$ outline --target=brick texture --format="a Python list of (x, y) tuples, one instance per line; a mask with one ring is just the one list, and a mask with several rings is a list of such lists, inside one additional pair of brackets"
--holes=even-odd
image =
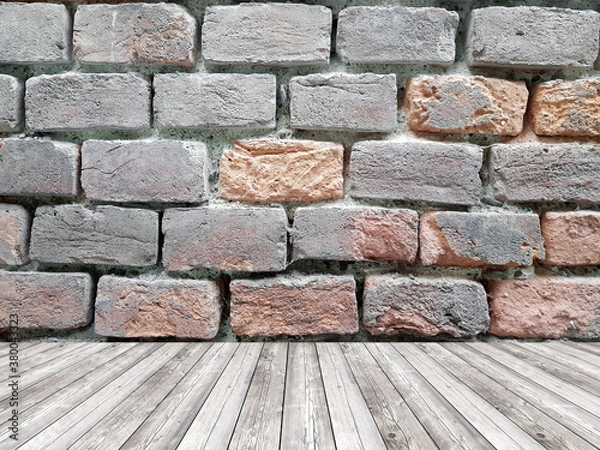
[(543, 214), (541, 224), (546, 250), (545, 264), (561, 266), (600, 265), (600, 212), (586, 211), (574, 211), (570, 212), (547, 212)]
[(11, 132), (20, 131), (23, 126), (23, 106), (24, 86), (23, 82), (16, 78), (8, 75), (4, 75), (0, 74), (0, 133), (5, 132)]
[(30, 214), (25, 208), (19, 205), (7, 204), (0, 204), (0, 266), (7, 265), (17, 266), (22, 265), (28, 262), (28, 250), (30, 226)]

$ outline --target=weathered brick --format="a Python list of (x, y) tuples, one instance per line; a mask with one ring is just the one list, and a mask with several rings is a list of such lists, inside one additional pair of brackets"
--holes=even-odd
[(423, 265), (470, 267), (501, 266), (527, 266), (532, 264), (535, 259), (544, 257), (544, 249), (539, 216), (535, 214), (455, 212), (447, 211), (428, 211), (421, 216), (419, 235), (420, 249), (420, 258)]
[(448, 66), (454, 62), (455, 54), (455, 39), (459, 18), (457, 13), (440, 8), (421, 7), (417, 8), (403, 7), (376, 7), (358, 6), (344, 9), (339, 14), (337, 30), (336, 51), (343, 61), (352, 63), (387, 64), (430, 64)]
[(554, 8), (520, 6), (518, 7), (492, 7), (477, 9), (471, 12), (467, 20), (466, 57), (470, 66), (484, 66), (532, 69), (581, 68), (592, 68), (598, 55), (599, 41), (600, 15), (592, 10), (583, 11)]
[(134, 266), (150, 266), (156, 264), (158, 252), (158, 212), (139, 209), (129, 209), (112, 206), (98, 206), (94, 209), (89, 209), (80, 204), (37, 207), (32, 227), (30, 250), (30, 259), (50, 263), (74, 263)]
[(530, 144), (498, 144), (491, 147), (490, 156), (490, 180), (496, 199), (518, 203), (565, 202), (588, 204), (600, 203), (600, 146), (594, 145), (566, 144), (547, 145), (536, 143)]
[(19, 329), (51, 329), (60, 330), (80, 328), (90, 324), (92, 320), (92, 301), (93, 285), (91, 276), (83, 273), (53, 273), (31, 272), (14, 272), (0, 271), (0, 330), (6, 330), (9, 326), (9, 314), (18, 314)]
[(249, 128), (266, 129), (275, 127), (276, 101), (276, 77), (271, 74), (188, 74), (178, 73), (176, 74), (157, 74), (154, 78), (154, 112), (156, 125), (161, 128)]
[(472, 336), (487, 332), (490, 322), (486, 294), (482, 285), (473, 281), (455, 278), (413, 278), (394, 275), (367, 276), (365, 283), (363, 299), (363, 326), (371, 334), (380, 335), (408, 334), (426, 336), (445, 334), (457, 337)]
[(22, 265), (30, 261), (27, 254), (28, 250), (30, 226), (30, 214), (25, 208), (19, 205), (7, 204), (0, 204), (0, 266), (5, 265)]
[(0, 195), (15, 196), (72, 197), (77, 195), (78, 184), (79, 150), (76, 144), (37, 139), (11, 139), (0, 140)]
[(231, 301), (231, 326), (234, 333), (240, 336), (258, 337), (284, 335), (299, 335), (348, 334), (359, 332), (359, 323), (354, 278), (350, 276), (286, 276), (256, 280), (234, 280), (230, 283)]
[(183, 271), (199, 268), (216, 269), (226, 271), (243, 271), (252, 272), (285, 270), (286, 265), (287, 243), (287, 217), (283, 208), (224, 206), (210, 206), (188, 209), (170, 209), (165, 212), (163, 219), (164, 245), (163, 252), (163, 262), (168, 271)]
[(511, 81), (493, 78), (471, 77), (452, 75), (443, 76), (439, 75), (430, 76), (424, 75), (407, 80), (405, 103), (407, 110), (409, 130), (425, 132), (472, 133), (507, 135), (514, 136), (521, 132), (528, 99), (528, 91), (524, 81)]
[(169, 337), (203, 339), (212, 339), (218, 333), (221, 316), (221, 292), (216, 282), (206, 280), (160, 279), (151, 281), (111, 276), (104, 276), (99, 280), (95, 308), (95, 331), (98, 335), (121, 337)]
[(483, 150), (476, 146), (465, 144), (452, 144), (429, 142), (362, 141), (355, 144), (352, 149), (349, 174), (350, 182), (350, 195), (355, 198), (367, 198), (430, 202), (444, 204), (472, 205), (478, 203), (481, 190), (481, 182), (479, 174), (483, 161)]
[(491, 322), (490, 333), (500, 336), (523, 338), (546, 338), (573, 337), (596, 338), (600, 337), (600, 278), (573, 277), (569, 278), (557, 277), (536, 276), (526, 280), (493, 280), (488, 282), (488, 291), (490, 299)]
[(600, 212), (586, 211), (572, 211), (570, 212), (547, 212), (542, 215), (541, 225), (546, 249), (544, 264), (564, 266), (595, 265), (600, 265)]
[(340, 143), (294, 140), (261, 140), (232, 141), (233, 148), (224, 150), (220, 164), (220, 196), (227, 199), (254, 202), (297, 201), (318, 201), (344, 197), (343, 174), (344, 147)]
[(535, 85), (533, 89), (529, 109), (529, 114), (531, 126), (534, 132), (539, 135), (556, 136), (600, 136), (600, 78), (571, 81), (556, 80)]
[(73, 48), (75, 57), (84, 64), (119, 64), (135, 66), (157, 66), (170, 65), (191, 68), (195, 66), (197, 34), (197, 22), (182, 6), (173, 4), (128, 3), (119, 5), (83, 5), (78, 7), (74, 19)]
[(391, 209), (356, 206), (334, 206), (301, 207), (296, 209), (294, 216), (294, 225), (292, 233), (293, 260), (308, 259), (356, 261), (365, 260), (392, 260), (406, 262), (413, 262), (416, 256), (418, 245), (418, 215), (416, 211), (405, 209)]
[(206, 147), (202, 142), (163, 140), (113, 141), (88, 140), (82, 146), (82, 173), (81, 177), (82, 187), (88, 199), (117, 202), (159, 202), (196, 203), (206, 200), (208, 191), (209, 165)]
[(41, 75), (27, 80), (25, 99), (26, 127), (29, 131), (47, 132), (54, 131), (121, 130), (144, 130), (150, 128), (151, 101), (150, 84), (146, 77), (132, 73), (123, 74), (113, 73), (109, 74), (93, 73), (65, 73), (56, 75)]
[(290, 101), (291, 127), (297, 129), (365, 132), (391, 132), (396, 128), (397, 103), (396, 74), (378, 75), (370, 73), (356, 74), (334, 73), (336, 74), (314, 74), (306, 76), (293, 77), (289, 83)]
[(23, 107), (24, 85), (22, 81), (12, 76), (0, 74), (0, 133), (5, 132), (11, 132), (20, 131), (23, 126)]
[(0, 2), (0, 64), (34, 65), (51, 64), (62, 64), (70, 61), (71, 49), (71, 20), (67, 8), (61, 4), (45, 4), (37, 3), (29, 4)]
[(209, 64), (291, 66), (325, 64), (329, 62), (332, 21), (332, 11), (322, 6), (314, 5), (271, 3), (262, 3), (258, 4), (246, 3), (234, 6), (210, 6), (206, 8), (202, 30), (202, 52), (204, 60)]

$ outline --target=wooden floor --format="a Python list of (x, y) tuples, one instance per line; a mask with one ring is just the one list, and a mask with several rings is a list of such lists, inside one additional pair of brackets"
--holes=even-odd
[(0, 447), (38, 450), (187, 449), (301, 450), (306, 449), (374, 450), (381, 449), (570, 449), (600, 449), (600, 344), (566, 342), (522, 343), (504, 342), (494, 343), (164, 343), (19, 343), (18, 442), (11, 441), (6, 425), (11, 417), (9, 402), (8, 345), (0, 345), (4, 371), (0, 371)]

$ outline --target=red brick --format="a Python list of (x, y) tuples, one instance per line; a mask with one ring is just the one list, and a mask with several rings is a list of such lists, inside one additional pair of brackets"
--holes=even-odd
[(28, 211), (23, 207), (18, 205), (4, 204), (0, 204), (0, 266), (5, 265), (21, 265), (27, 263), (29, 259), (27, 254), (28, 250), (31, 217)]
[(543, 262), (549, 265), (568, 266), (591, 265), (600, 265), (600, 212), (584, 211), (574, 212), (548, 212), (543, 215), (541, 224), (546, 250), (546, 256)]

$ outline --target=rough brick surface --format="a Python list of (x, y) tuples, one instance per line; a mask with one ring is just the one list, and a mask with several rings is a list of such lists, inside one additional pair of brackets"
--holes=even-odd
[(368, 332), (375, 335), (411, 334), (425, 336), (434, 336), (440, 334), (445, 334), (457, 337), (473, 336), (487, 331), (490, 321), (485, 290), (480, 284), (469, 280), (448, 278), (413, 278), (390, 275), (366, 277), (363, 300), (363, 325)]
[(118, 202), (156, 202), (197, 203), (207, 199), (209, 168), (206, 146), (200, 142), (163, 140), (111, 141), (88, 140), (82, 146), (82, 172), (81, 177), (82, 187), (88, 199)]
[(312, 259), (353, 261), (366, 260), (390, 260), (412, 262), (416, 256), (418, 245), (417, 229), (418, 225), (418, 215), (416, 211), (405, 209), (391, 209), (355, 206), (298, 207), (294, 214), (294, 225), (292, 233), (293, 251), (293, 260)]
[(331, 10), (322, 6), (314, 5), (271, 3), (252, 4), (248, 3), (234, 6), (210, 6), (206, 9), (202, 31), (202, 54), (205, 61), (210, 64), (289, 66), (324, 64), (329, 62), (332, 19)]
[(600, 78), (571, 81), (556, 80), (535, 85), (532, 92), (529, 113), (532, 129), (537, 135), (560, 136), (600, 136)]
[(343, 173), (344, 148), (341, 144), (326, 142), (291, 140), (247, 140), (232, 142), (233, 148), (224, 150), (220, 164), (220, 196), (227, 199), (254, 202), (293, 201), (315, 201), (342, 198), (344, 194)]
[(71, 20), (67, 8), (61, 4), (44, 4), (38, 3), (30, 4), (1, 2), (0, 7), (0, 64), (36, 65), (41, 64), (60, 64), (69, 62), (71, 53)]
[(420, 258), (423, 265), (471, 267), (496, 266), (527, 266), (532, 264), (535, 259), (544, 257), (544, 249), (540, 226), (539, 216), (535, 214), (491, 213), (472, 213), (441, 211), (428, 211), (421, 216), (419, 236), (420, 248)]
[(585, 204), (600, 203), (600, 146), (592, 145), (568, 144), (546, 145), (534, 143), (535, 144), (500, 144), (492, 146), (490, 154), (490, 181), (497, 199), (520, 203), (529, 202), (571, 202)]
[(471, 133), (507, 135), (515, 136), (521, 132), (529, 94), (525, 82), (479, 77), (466, 77), (457, 75), (439, 76), (441, 75), (429, 76), (425, 75), (409, 79), (407, 83), (405, 102), (407, 110), (409, 130), (425, 132)]
[(271, 74), (179, 74), (157, 74), (154, 78), (154, 109), (156, 126), (163, 128), (253, 128), (263, 129), (275, 127), (276, 101), (276, 77)]
[(91, 323), (93, 314), (92, 309), (93, 285), (91, 275), (80, 273), (5, 272), (0, 270), (0, 330), (6, 330), (9, 326), (9, 314), (19, 314), (19, 329), (53, 329), (58, 330), (71, 329), (83, 327)]
[(350, 276), (292, 276), (269, 278), (258, 280), (235, 280), (230, 283), (231, 299), (231, 325), (234, 333), (240, 336), (314, 335), (333, 334), (351, 334), (359, 331), (359, 323), (354, 278)]
[(183, 271), (199, 268), (216, 269), (226, 271), (245, 271), (252, 272), (285, 270), (286, 264), (287, 242), (286, 226), (287, 218), (283, 207), (274, 208), (211, 206), (188, 209), (171, 209), (166, 211), (163, 218), (164, 245), (163, 252), (163, 262), (168, 271)]
[(28, 250), (30, 226), (30, 214), (25, 208), (19, 205), (5, 204), (0, 204), (0, 266), (5, 265), (23, 265), (29, 261), (27, 254)]
[(542, 217), (541, 225), (546, 249), (545, 264), (563, 266), (594, 265), (600, 265), (600, 212), (586, 211), (573, 211), (571, 212), (546, 212)]
[(36, 139), (14, 139), (0, 140), (0, 195), (12, 196), (65, 197), (73, 197), (77, 194), (78, 184), (79, 150), (76, 144), (66, 143)]
[(344, 9), (339, 14), (337, 31), (336, 50), (342, 61), (353, 63), (386, 64), (430, 64), (446, 66), (454, 63), (455, 53), (455, 39), (459, 18), (457, 13), (438, 8), (422, 7), (418, 8), (400, 7), (374, 7), (358, 6)]
[(5, 132), (9, 132), (20, 131), (23, 126), (23, 106), (24, 86), (23, 82), (16, 78), (8, 75), (4, 75), (0, 74), (0, 133)]
[(190, 68), (195, 66), (197, 34), (197, 22), (183, 7), (173, 4), (139, 4), (131, 3), (120, 5), (83, 5), (77, 8), (74, 21), (73, 46), (75, 57), (84, 64), (122, 64), (136, 66), (154, 66), (171, 65)]
[(600, 337), (600, 279), (579, 277), (567, 278), (538, 276), (527, 280), (496, 280), (488, 282), (488, 291), (490, 299), (491, 322), (490, 333), (499, 336), (526, 338), (546, 338), (573, 337), (596, 338)]
[(290, 100), (291, 127), (297, 129), (366, 132), (391, 132), (396, 128), (397, 103), (396, 74), (379, 75), (368, 73), (355, 75), (351, 74), (335, 73), (337, 74), (315, 74), (292, 78), (289, 84)]
[(466, 42), (466, 52), (467, 62), (473, 66), (504, 66), (529, 69), (542, 68), (592, 68), (598, 55), (599, 41), (600, 15), (592, 10), (583, 11), (566, 9), (519, 6), (520, 7), (489, 7), (472, 11), (469, 17)]
[(111, 276), (104, 276), (99, 280), (95, 308), (95, 333), (105, 336), (126, 337), (170, 337), (201, 339), (213, 339), (218, 332), (221, 318), (221, 294), (217, 283), (213, 281), (162, 279), (151, 281)]
[(142, 130), (150, 128), (150, 106), (151, 102), (150, 83), (144, 76), (132, 73), (123, 74), (77, 73), (66, 73), (55, 75), (42, 75), (28, 79), (26, 83), (25, 108), (27, 129), (31, 131), (47, 132), (54, 131), (119, 130)]
[(481, 148), (466, 144), (451, 144), (428, 142), (361, 141), (355, 144), (352, 149), (349, 174), (350, 182), (350, 196), (357, 198), (367, 198), (430, 202), (444, 204), (472, 205), (478, 203), (481, 189), (481, 182), (479, 175), (483, 159), (483, 152)]
[(158, 212), (139, 209), (129, 209), (112, 206), (98, 206), (93, 210), (79, 204), (56, 206), (44, 206), (37, 208), (33, 222), (31, 238), (30, 255), (32, 260), (50, 263), (74, 263), (134, 266), (150, 266), (156, 264), (158, 251)]

